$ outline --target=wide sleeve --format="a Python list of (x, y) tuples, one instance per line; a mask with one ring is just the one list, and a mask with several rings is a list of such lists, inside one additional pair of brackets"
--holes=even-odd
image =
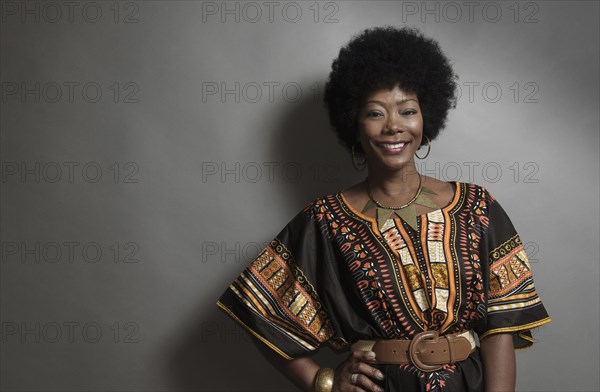
[(488, 276), (487, 293), (487, 324), (484, 332), (480, 338), (499, 333), (512, 333), (514, 346), (517, 349), (529, 348), (534, 342), (531, 332), (532, 328), (538, 327), (551, 321), (535, 287), (531, 267), (520, 237), (507, 214), (496, 199), (485, 190), (489, 222), (485, 235), (484, 243), (486, 248)]
[(327, 262), (325, 258), (328, 252), (321, 252), (327, 238), (308, 212), (311, 207), (310, 202), (303, 210), (299, 212), (241, 273), (229, 286), (217, 301), (217, 305), (258, 339), (286, 359), (292, 359), (315, 350), (324, 343), (329, 342), (335, 335), (329, 315), (323, 304), (315, 287), (320, 265)]

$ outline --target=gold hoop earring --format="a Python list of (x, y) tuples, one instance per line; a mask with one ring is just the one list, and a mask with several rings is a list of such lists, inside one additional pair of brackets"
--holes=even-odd
[(426, 155), (422, 157), (419, 157), (415, 151), (415, 156), (419, 159), (426, 159), (429, 154), (431, 150), (431, 147), (429, 138), (426, 135), (425, 137), (427, 141), (427, 145), (428, 149)]
[(352, 161), (353, 165), (356, 170), (360, 171), (364, 170), (367, 164), (367, 160), (365, 156), (365, 160), (364, 158), (363, 162), (360, 162), (357, 164), (355, 156), (355, 146), (353, 143), (351, 148), (352, 154)]

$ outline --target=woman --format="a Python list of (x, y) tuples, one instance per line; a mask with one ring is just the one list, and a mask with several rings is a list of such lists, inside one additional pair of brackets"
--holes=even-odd
[[(368, 167), (366, 180), (338, 193), (325, 195), (311, 202), (295, 216), (221, 296), (217, 304), (261, 341), (259, 348), (304, 391), (509, 391), (515, 389), (515, 349), (532, 346), (531, 329), (551, 321), (536, 291), (522, 241), (499, 203), (484, 187), (469, 183), (440, 181), (417, 173), (415, 159), (428, 156), (431, 144), (444, 126), (449, 109), (456, 104), (456, 75), (437, 43), (414, 29), (385, 27), (365, 30), (342, 48), (332, 67), (325, 94), (330, 121), (341, 142), (350, 150), (355, 167)], [(325, 343), (339, 349), (350, 349), (349, 356), (335, 369), (321, 368), (307, 355)]]

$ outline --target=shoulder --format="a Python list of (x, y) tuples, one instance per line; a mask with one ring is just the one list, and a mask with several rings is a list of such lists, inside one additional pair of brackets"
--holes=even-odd
[(341, 191), (338, 192), (324, 193), (317, 196), (309, 200), (304, 206), (298, 214), (319, 221), (329, 212), (333, 210), (335, 205), (338, 201), (341, 196)]
[(460, 188), (459, 195), (460, 210), (468, 211), (470, 216), (480, 220), (488, 220), (493, 209), (497, 208), (498, 204), (495, 198), (485, 186), (476, 183), (456, 181), (456, 185)]
[(490, 193), (489, 189), (482, 185), (476, 183), (456, 181), (457, 186), (464, 190), (465, 194), (469, 197), (478, 200), (484, 200), (490, 203), (496, 202), (494, 196)]
[(474, 183), (459, 181), (445, 181), (437, 179), (433, 177), (422, 175), (422, 184), (426, 187), (433, 191), (441, 193), (448, 192), (452, 190), (455, 183), (458, 187), (467, 189), (476, 190), (486, 191), (486, 187)]
[(457, 195), (463, 206), (479, 206), (483, 204), (488, 204), (493, 203), (495, 199), (493, 197), (485, 187), (475, 183), (458, 181), (444, 181), (433, 178), (434, 177), (423, 176), (423, 185), (436, 194), (437, 194), (441, 205), (446, 205)]

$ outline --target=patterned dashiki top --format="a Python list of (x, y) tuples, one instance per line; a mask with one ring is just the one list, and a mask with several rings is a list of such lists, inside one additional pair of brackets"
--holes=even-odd
[[(379, 231), (376, 219), (366, 216), (348, 204), (342, 191), (317, 198), (300, 211), (229, 286), (216, 304), (273, 350), (288, 359), (308, 354), (326, 343), (336, 349), (349, 349), (349, 345), (360, 339), (410, 338), (423, 330), (437, 330), (441, 335), (473, 329), (480, 339), (491, 334), (511, 332), (516, 350), (533, 345), (531, 329), (551, 321), (535, 289), (530, 265), (520, 238), (509, 218), (499, 203), (484, 187), (464, 182), (452, 182), (455, 195), (448, 206), (417, 216), (417, 231), (397, 216), (389, 220)], [(478, 349), (468, 358), (433, 372), (423, 372), (411, 365), (376, 365), (386, 376), (384, 381), (375, 381), (387, 391), (436, 391), (484, 391), (483, 367)]]

